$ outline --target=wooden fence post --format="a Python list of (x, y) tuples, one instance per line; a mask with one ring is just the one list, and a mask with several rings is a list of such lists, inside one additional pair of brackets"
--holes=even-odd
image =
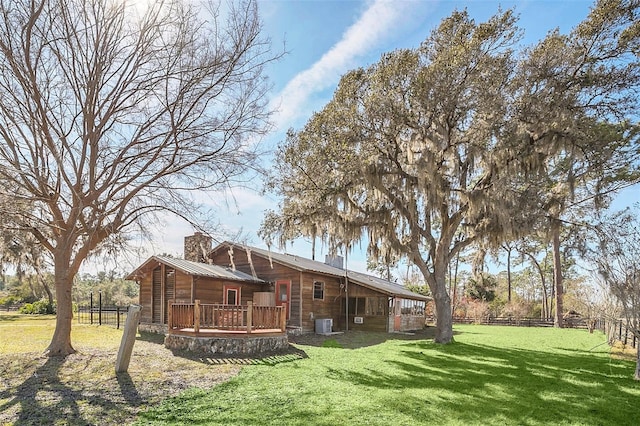
[(247, 334), (250, 334), (252, 330), (253, 316), (253, 302), (248, 300), (247, 305), (247, 323), (246, 327), (247, 331)]
[(130, 305), (127, 316), (119, 350), (117, 356), (115, 369), (116, 373), (126, 372), (128, 368), (132, 352), (133, 346), (135, 342), (137, 329), (141, 314), (142, 305)]
[(199, 333), (200, 325), (200, 314), (201, 316), (200, 309), (200, 300), (196, 298), (194, 305), (194, 330), (196, 334)]

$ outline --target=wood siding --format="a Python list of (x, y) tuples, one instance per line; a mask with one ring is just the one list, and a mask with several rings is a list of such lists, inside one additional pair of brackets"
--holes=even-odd
[[(329, 318), (333, 319), (333, 331), (344, 330), (346, 325), (345, 317), (344, 292), (339, 286), (344, 282), (344, 278), (305, 271), (300, 271), (275, 262), (271, 263), (267, 259), (252, 252), (250, 264), (246, 251), (238, 248), (234, 248), (232, 265), (227, 248), (222, 247), (209, 255), (213, 263), (222, 266), (228, 266), (249, 274), (254, 274), (266, 281), (291, 280), (290, 317), (286, 325), (301, 328), (303, 332), (315, 332), (315, 319)], [(349, 313), (349, 330), (388, 331), (389, 315), (388, 298), (386, 294), (350, 282), (349, 287), (349, 298), (368, 298), (366, 297), (384, 298), (384, 315), (365, 315), (365, 312)], [(315, 281), (325, 282), (324, 297), (321, 301), (313, 298), (313, 286)], [(353, 321), (356, 316), (363, 318), (363, 324), (357, 324)]]
[[(255, 271), (256, 276), (265, 281), (269, 282), (270, 286), (265, 286), (263, 291), (275, 291), (274, 284), (277, 280), (291, 281), (291, 287), (288, 326), (297, 327), (302, 327), (302, 323), (301, 319), (303, 314), (302, 306), (300, 285), (301, 277), (300, 271), (296, 270), (274, 262), (273, 265), (266, 259), (253, 253), (251, 257), (252, 262), (249, 262), (247, 254), (245, 250), (235, 249), (233, 253), (233, 265), (232, 265), (229, 254), (225, 248), (210, 253), (210, 258), (213, 264), (231, 267), (235, 264), (236, 270), (252, 275)], [(245, 296), (243, 292), (242, 297), (244, 301)]]
[(199, 300), (204, 304), (222, 304), (224, 300), (224, 290), (225, 286), (232, 287), (240, 287), (240, 296), (242, 305), (246, 305), (248, 301), (253, 301), (253, 293), (263, 291), (264, 286), (257, 283), (243, 283), (236, 281), (224, 280), (202, 277), (194, 277), (194, 287), (195, 291), (194, 300)]
[[(344, 313), (341, 312), (341, 299), (345, 295), (340, 289), (341, 278), (311, 273), (302, 273), (302, 327), (303, 331), (311, 332), (315, 331), (315, 319), (329, 318), (333, 319), (333, 331), (342, 330), (339, 325), (344, 319)], [(324, 282), (324, 299), (314, 299), (314, 282)]]
[(162, 305), (162, 268), (159, 266), (153, 270), (152, 277), (152, 304), (151, 302), (152, 310), (152, 322), (159, 323), (161, 319)]
[(171, 299), (178, 303), (193, 303), (197, 298), (203, 303), (223, 304), (223, 290), (225, 286), (240, 287), (241, 304), (244, 305), (253, 300), (253, 293), (268, 291), (268, 285), (256, 283), (227, 280), (204, 277), (195, 277), (191, 275), (164, 265), (156, 264), (154, 268), (150, 267), (142, 273), (139, 282), (140, 289), (139, 294), (139, 302), (142, 306), (141, 323), (167, 323), (168, 317), (168, 305)]

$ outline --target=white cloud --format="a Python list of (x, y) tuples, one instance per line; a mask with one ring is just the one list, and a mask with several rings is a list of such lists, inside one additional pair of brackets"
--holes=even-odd
[(273, 103), (279, 110), (275, 118), (276, 128), (283, 129), (290, 126), (298, 117), (310, 113), (304, 108), (311, 95), (333, 86), (337, 83), (341, 75), (351, 68), (358, 59), (372, 52), (382, 41), (391, 36), (395, 36), (415, 16), (414, 11), (416, 4), (424, 11), (425, 2), (413, 1), (400, 1), (376, 0), (371, 5), (361, 16), (359, 20), (346, 30), (341, 40), (337, 43), (314, 64), (309, 68), (296, 75), (274, 99)]

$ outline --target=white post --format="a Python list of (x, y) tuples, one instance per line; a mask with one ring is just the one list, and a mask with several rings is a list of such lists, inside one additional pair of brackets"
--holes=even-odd
[(115, 369), (116, 373), (126, 372), (128, 368), (132, 352), (133, 346), (135, 342), (137, 329), (140, 320), (142, 305), (130, 305), (129, 307), (126, 321), (120, 347), (117, 356)]

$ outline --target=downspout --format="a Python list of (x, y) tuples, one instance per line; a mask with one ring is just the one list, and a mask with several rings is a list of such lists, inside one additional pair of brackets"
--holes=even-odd
[(345, 302), (346, 300), (345, 307), (345, 312), (346, 316), (345, 321), (345, 331), (349, 331), (349, 308), (348, 303), (349, 305), (348, 288), (348, 249), (346, 249), (345, 252)]

